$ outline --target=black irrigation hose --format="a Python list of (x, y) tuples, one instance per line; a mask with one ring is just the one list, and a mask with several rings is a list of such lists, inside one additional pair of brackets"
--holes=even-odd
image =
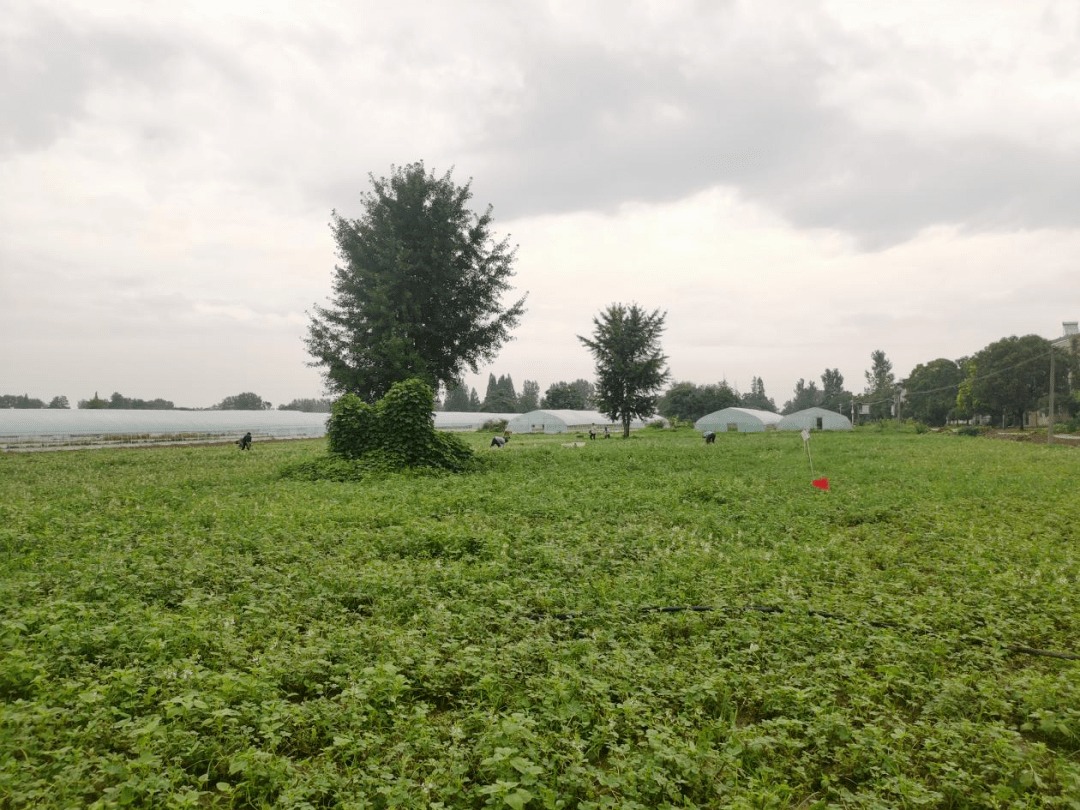
[[(638, 609), (640, 613), (715, 612), (737, 613), (742, 612), (758, 612), (766, 614), (780, 614), (785, 612), (783, 608), (776, 606), (719, 607), (706, 605), (692, 605), (690, 606), (646, 606)], [(861, 623), (873, 627), (899, 630), (907, 633), (929, 635), (934, 631), (906, 627), (897, 623), (882, 621), (858, 621), (842, 615), (808, 608), (807, 615), (832, 620), (853, 623)], [(1073, 661), (1080, 660), (1080, 654), (1044, 650), (1021, 645), (1011, 645), (1003, 644), (1001, 648), (1014, 653)], [(580, 618), (590, 615), (587, 611), (574, 613), (534, 613), (526, 614), (526, 618), (539, 621), (547, 618), (564, 621)], [(984, 646), (993, 643), (983, 639), (972, 637), (961, 637), (961, 640), (973, 645)]]

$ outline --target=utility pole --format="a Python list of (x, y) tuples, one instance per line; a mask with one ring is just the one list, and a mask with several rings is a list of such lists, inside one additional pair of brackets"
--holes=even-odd
[(1055, 355), (1053, 343), (1051, 344), (1050, 357), (1050, 380), (1049, 403), (1048, 444), (1053, 444), (1053, 439), (1055, 408)]

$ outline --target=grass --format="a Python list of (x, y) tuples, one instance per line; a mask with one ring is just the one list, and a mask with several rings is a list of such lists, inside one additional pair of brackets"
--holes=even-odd
[(311, 481), (283, 475), (324, 453), (323, 441), (259, 444), (248, 454), (229, 446), (0, 455), (0, 808), (58, 807), (565, 808), (754, 807), (1080, 807), (1080, 661), (1020, 651), (1080, 653), (1080, 479), (1071, 449), (946, 436), (867, 432), (812, 435), (815, 473), (830, 477), (830, 492), (815, 490), (799, 434), (722, 435), (709, 447), (693, 432), (644, 430), (631, 437), (563, 447), (576, 437), (516, 436), (503, 451), (487, 450), (488, 433), (467, 438), (488, 461), (483, 471), (463, 476), (373, 474), (359, 482)]

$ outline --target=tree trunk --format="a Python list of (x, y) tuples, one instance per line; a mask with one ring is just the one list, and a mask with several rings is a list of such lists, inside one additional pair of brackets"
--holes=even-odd
[(629, 437), (630, 423), (630, 416), (625, 414), (624, 414), (622, 418), (623, 424), (623, 438), (625, 439)]

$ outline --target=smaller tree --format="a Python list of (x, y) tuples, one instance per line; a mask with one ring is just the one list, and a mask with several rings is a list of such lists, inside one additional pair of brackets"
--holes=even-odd
[(560, 381), (550, 385), (540, 403), (541, 408), (550, 409), (573, 410), (589, 410), (591, 406), (591, 400), (594, 395), (595, 387), (586, 380), (580, 379), (573, 382)]
[(482, 408), (483, 412), (502, 413), (512, 413), (517, 411), (517, 396), (512, 379), (509, 375), (501, 376), (496, 380), (494, 374), (490, 374), (487, 392)]
[(282, 404), (278, 406), (278, 410), (303, 412), (314, 413), (331, 413), (331, 403), (329, 399), (302, 398), (300, 399), (295, 399), (288, 404)]
[(864, 392), (866, 399), (870, 404), (870, 418), (876, 420), (887, 418), (892, 412), (892, 400), (896, 385), (891, 363), (882, 350), (876, 350), (871, 353), (872, 363), (872, 368), (865, 372), (866, 381), (867, 385)]
[(785, 403), (782, 413), (786, 415), (810, 408), (820, 406), (823, 398), (814, 381), (810, 381), (808, 385), (801, 377), (795, 385), (793, 398)]
[(943, 357), (926, 364), (919, 364), (911, 372), (905, 382), (905, 392), (906, 409), (913, 418), (928, 425), (937, 427), (944, 426), (950, 417), (957, 414), (957, 397), (961, 383), (965, 376), (960, 364)]
[(466, 412), (470, 411), (469, 397), (469, 390), (462, 380), (458, 380), (457, 382), (448, 386), (446, 396), (442, 410), (449, 412)]
[(742, 407), (776, 413), (777, 409), (774, 401), (766, 395), (764, 384), (761, 377), (752, 377), (751, 389), (749, 393), (743, 395), (740, 399), (740, 404)]
[(660, 414), (671, 419), (692, 422), (710, 413), (737, 405), (739, 401), (739, 395), (725, 382), (700, 386), (690, 382), (680, 382), (672, 386), (658, 401), (657, 409)]
[(109, 402), (106, 400), (100, 399), (96, 391), (92, 400), (80, 400), (78, 403), (78, 409), (109, 409)]
[(539, 409), (540, 390), (538, 381), (529, 380), (525, 380), (522, 385), (522, 390), (521, 394), (518, 398), (518, 412), (523, 413), (527, 413)]
[(594, 320), (593, 338), (577, 337), (592, 353), (596, 362), (597, 381), (596, 398), (599, 409), (610, 418), (623, 422), (623, 438), (628, 438), (631, 420), (653, 415), (656, 410), (656, 392), (670, 376), (666, 366), (667, 357), (661, 353), (660, 341), (666, 315), (658, 310), (648, 313), (637, 305), (612, 304)]
[(263, 410), (271, 408), (271, 403), (263, 400), (259, 395), (251, 392), (246, 392), (233, 396), (227, 397), (212, 408), (216, 410)]
[(48, 407), (51, 409), (70, 409), (70, 405), (66, 396), (56, 396), (51, 401)]
[(826, 369), (821, 376), (822, 383), (820, 407), (836, 411), (844, 411), (849, 407), (854, 396), (844, 388), (844, 378), (838, 369)]

